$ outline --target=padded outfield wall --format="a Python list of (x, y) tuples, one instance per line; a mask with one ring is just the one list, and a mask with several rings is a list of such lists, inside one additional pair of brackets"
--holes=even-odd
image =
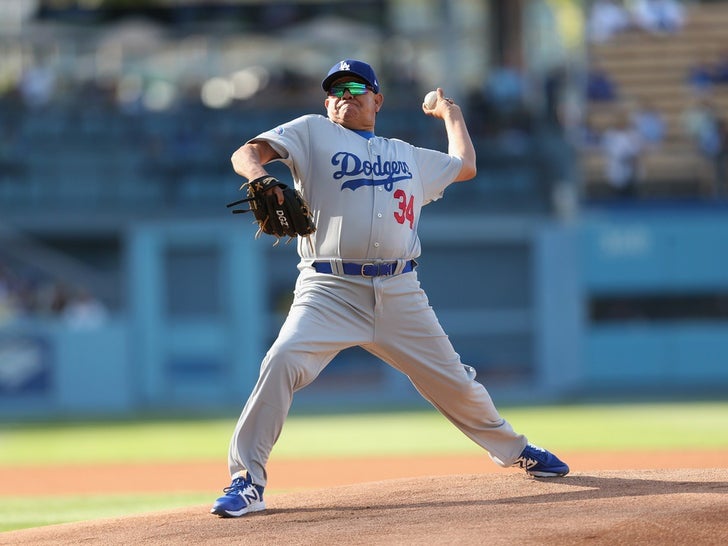
[[(565, 223), (532, 219), (430, 217), (423, 223), (420, 279), (464, 363), (471, 364), (499, 402), (556, 401), (607, 395), (698, 395), (725, 392), (728, 382), (728, 220), (723, 208), (669, 210), (643, 207), (584, 212), (580, 219)], [(128, 308), (97, 329), (76, 330), (54, 321), (5, 321), (0, 328), (0, 408), (4, 417), (124, 415), (150, 411), (195, 413), (240, 407), (255, 381), (259, 362), (283, 319), (295, 276), (296, 255), (292, 245), (275, 248), (230, 230), (227, 221), (157, 222), (136, 225), (124, 241)], [(297, 395), (294, 408), (413, 407), (423, 403), (407, 379), (359, 349), (343, 351), (314, 384)]]

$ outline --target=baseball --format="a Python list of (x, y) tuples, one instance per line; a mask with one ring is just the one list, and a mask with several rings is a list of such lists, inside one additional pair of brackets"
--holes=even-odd
[(431, 91), (426, 94), (426, 95), (424, 99), (424, 105), (425, 105), (427, 109), (434, 109), (436, 105), (437, 101), (437, 92), (435, 91)]

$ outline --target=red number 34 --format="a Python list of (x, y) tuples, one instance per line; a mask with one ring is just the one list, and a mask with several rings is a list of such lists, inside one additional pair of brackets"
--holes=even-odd
[(398, 189), (393, 194), (394, 198), (399, 201), (398, 205), (399, 211), (394, 212), (394, 217), (398, 223), (403, 224), (408, 221), (410, 229), (413, 229), (414, 221), (414, 196), (410, 195), (408, 200), (407, 195), (402, 189)]

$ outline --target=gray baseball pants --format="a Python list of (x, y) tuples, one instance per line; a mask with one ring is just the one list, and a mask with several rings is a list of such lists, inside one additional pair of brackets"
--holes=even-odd
[(339, 352), (349, 347), (360, 346), (406, 375), (421, 395), (467, 436), (484, 449), (503, 466), (510, 466), (519, 456), (527, 442), (525, 436), (516, 433), (508, 422), (500, 416), (484, 386), (475, 380), (475, 370), (461, 362), (439, 322), (418, 280), (416, 272), (371, 278), (317, 273), (310, 268), (303, 268), (296, 282), (292, 306), (277, 338), (263, 360), (258, 381), (241, 413), (230, 443), (228, 462), (231, 475), (236, 477), (247, 471), (253, 483), (263, 486), (267, 483), (266, 463), (287, 417), (295, 392), (311, 383)]

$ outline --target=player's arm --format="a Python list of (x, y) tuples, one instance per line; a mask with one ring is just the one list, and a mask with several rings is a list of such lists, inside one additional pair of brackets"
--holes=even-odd
[(281, 157), (267, 141), (252, 141), (245, 144), (233, 153), (231, 160), (234, 171), (239, 175), (251, 180), (268, 175), (263, 165)]
[(450, 99), (444, 97), (444, 91), (438, 87), (437, 92), (438, 98), (434, 108), (429, 109), (423, 104), (423, 110), (426, 114), (444, 120), (448, 141), (448, 155), (459, 157), (462, 161), (462, 167), (454, 182), (473, 179), (477, 173), (476, 160), (476, 152), (467, 128), (461, 108)]
[(455, 181), (461, 181), (473, 179), (477, 173), (476, 160), (476, 153), (461, 110), (459, 106), (455, 104), (450, 104), (443, 118), (448, 138), (448, 154), (454, 156), (459, 157), (462, 161), (462, 167)]
[[(265, 176), (269, 175), (263, 165), (281, 157), (270, 144), (264, 141), (252, 141), (245, 144), (233, 153), (231, 160), (234, 171), (239, 175), (244, 177), (249, 181)], [(277, 185), (269, 190), (277, 195), (279, 204), (283, 203), (284, 199), (282, 191)]]

